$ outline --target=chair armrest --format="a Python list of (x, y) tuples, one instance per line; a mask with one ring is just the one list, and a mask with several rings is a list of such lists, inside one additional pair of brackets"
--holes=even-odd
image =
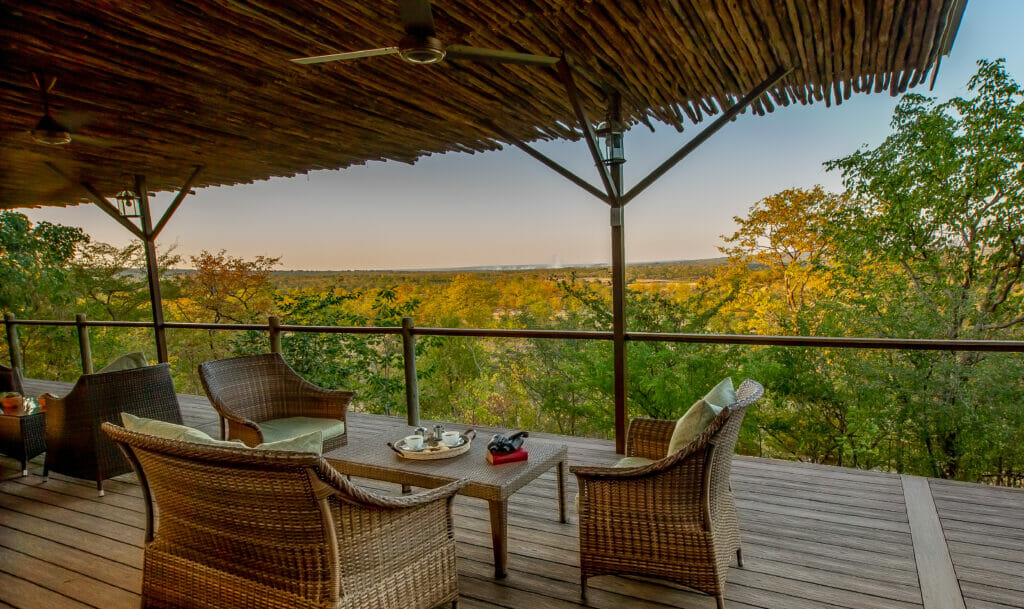
[(626, 449), (626, 456), (634, 456), (657, 460), (664, 458), (667, 453), (669, 444), (677, 421), (645, 418), (633, 418), (630, 422), (627, 434)]
[(48, 392), (38, 396), (37, 401), (42, 405), (47, 405), (59, 402), (63, 403), (66, 397), (58, 397)]
[(228, 414), (221, 411), (219, 414), (228, 422), (227, 435), (228, 439), (236, 439), (240, 440), (248, 446), (253, 447), (263, 443), (263, 435), (257, 423), (234, 414)]
[(341, 500), (350, 497), (355, 499), (364, 504), (386, 509), (399, 509), (416, 507), (453, 497), (468, 482), (464, 478), (433, 489), (414, 494), (398, 496), (380, 495), (366, 491), (352, 483), (325, 461), (322, 461), (323, 465), (317, 470), (320, 479), (332, 488), (332, 492)]

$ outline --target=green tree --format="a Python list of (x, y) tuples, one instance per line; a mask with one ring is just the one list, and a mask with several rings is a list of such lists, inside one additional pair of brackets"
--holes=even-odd
[[(22, 319), (69, 319), (73, 314), (77, 299), (69, 277), (69, 266), (80, 249), (89, 242), (89, 237), (79, 228), (44, 222), (34, 224), (22, 213), (0, 210), (0, 310), (13, 313)], [(23, 328), (21, 334), (21, 349), (27, 374), (44, 378), (72, 379), (75, 368), (66, 364), (74, 351), (75, 337), (64, 328), (41, 327), (28, 329)]]
[[(852, 197), (834, 214), (831, 226), (848, 271), (863, 287), (859, 301), (862, 322), (883, 335), (961, 339), (1019, 338), (1024, 320), (1024, 292), (1021, 280), (1024, 259), (1024, 91), (1005, 71), (1001, 61), (979, 61), (979, 72), (968, 81), (969, 97), (956, 97), (944, 102), (914, 94), (905, 95), (894, 112), (891, 134), (881, 145), (826, 163), (827, 168), (839, 170)], [(881, 359), (874, 373), (889, 384), (894, 402), (901, 405), (901, 431), (915, 434), (924, 447), (923, 464), (932, 475), (951, 478), (992, 475), (1000, 448), (981, 457), (978, 452), (988, 446), (987, 433), (1007, 426), (1020, 430), (1023, 416), (1009, 414), (993, 400), (995, 378), (1016, 387), (1014, 394), (1020, 399), (1019, 377), (1004, 359), (981, 353), (893, 353)], [(1021, 469), (1020, 462), (1003, 466)]]

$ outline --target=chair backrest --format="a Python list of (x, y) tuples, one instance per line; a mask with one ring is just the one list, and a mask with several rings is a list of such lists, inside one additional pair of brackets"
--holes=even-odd
[[(147, 500), (148, 535), (162, 552), (191, 560), (245, 580), (272, 579), (272, 587), (303, 597), (329, 601), (337, 599), (334, 579), (337, 549), (332, 543), (331, 516), (322, 507), (309, 472), (325, 466), (316, 455), (214, 447), (168, 440), (128, 431), (110, 424), (103, 427), (112, 440), (120, 444), (135, 466)], [(152, 531), (152, 503), (159, 507), (159, 530)]]
[(23, 386), (20, 373), (16, 368), (9, 368), (0, 364), (0, 392), (7, 392), (11, 391), (24, 394)]
[(715, 447), (712, 457), (709, 494), (711, 498), (712, 512), (716, 509), (716, 498), (729, 494), (732, 459), (746, 410), (752, 404), (763, 396), (763, 386), (755, 380), (747, 379), (736, 389), (736, 401), (728, 407), (728, 413), (719, 414), (726, 418), (725, 422), (711, 440)]
[(47, 401), (46, 410), (47, 469), (77, 477), (93, 478), (100, 472), (105, 479), (132, 470), (121, 452), (99, 429), (103, 422), (120, 422), (120, 412), (128, 412), (137, 416), (182, 424), (181, 414), (168, 363), (114, 372), (82, 375), (68, 394), (60, 399)]
[[(231, 576), (264, 582), (272, 588), (319, 602), (314, 606), (333, 606), (339, 596), (339, 522), (344, 529), (353, 528), (354, 537), (370, 545), (377, 544), (367, 512), (381, 511), (373, 495), (354, 487), (318, 455), (209, 446), (164, 439), (133, 432), (105, 423), (102, 430), (125, 451), (134, 465), (147, 501), (147, 537), (162, 552), (207, 565)], [(152, 504), (159, 506), (159, 530), (153, 530)]]
[(288, 416), (288, 407), (292, 400), (301, 394), (300, 389), (305, 381), (288, 365), (279, 353), (267, 353), (205, 362), (199, 365), (199, 374), (205, 391), (214, 408), (223, 416), (233, 415), (258, 423), (266, 420)]

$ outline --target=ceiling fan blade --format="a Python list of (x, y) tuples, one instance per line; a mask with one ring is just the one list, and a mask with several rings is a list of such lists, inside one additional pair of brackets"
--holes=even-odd
[(558, 62), (560, 58), (556, 57), (482, 48), (458, 45), (451, 45), (446, 48), (446, 59), (466, 59), (470, 60), (529, 65), (552, 65)]
[(435, 36), (435, 27), (429, 0), (399, 0), (399, 8), (401, 21), (406, 34), (411, 34), (427, 36)]
[(84, 127), (93, 122), (96, 117), (94, 113), (86, 111), (63, 108), (54, 112), (55, 117), (62, 124), (68, 127), (70, 130), (75, 131)]
[(317, 56), (291, 59), (292, 62), (302, 64), (314, 64), (327, 62), (349, 60), (382, 55), (395, 54), (399, 52), (398, 47), (386, 47), (381, 48)]

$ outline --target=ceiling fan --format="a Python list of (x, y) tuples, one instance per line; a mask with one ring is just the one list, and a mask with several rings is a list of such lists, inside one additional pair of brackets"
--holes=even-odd
[(458, 45), (445, 45), (437, 38), (429, 0), (398, 0), (399, 12), (405, 35), (396, 46), (292, 59), (294, 63), (311, 64), (358, 59), (380, 55), (389, 55), (396, 54), (409, 63), (420, 64), (432, 64), (447, 59), (461, 59), (502, 63), (533, 65), (552, 65), (558, 62), (560, 58), (548, 56)]
[(33, 79), (41, 94), (44, 110), (44, 114), (32, 132), (33, 137), (37, 142), (49, 145), (63, 145), (71, 142), (71, 134), (68, 128), (53, 118), (50, 110), (48, 94), (56, 84), (56, 77), (52, 77), (44, 84), (45, 78), (41, 79), (39, 75), (33, 73)]

